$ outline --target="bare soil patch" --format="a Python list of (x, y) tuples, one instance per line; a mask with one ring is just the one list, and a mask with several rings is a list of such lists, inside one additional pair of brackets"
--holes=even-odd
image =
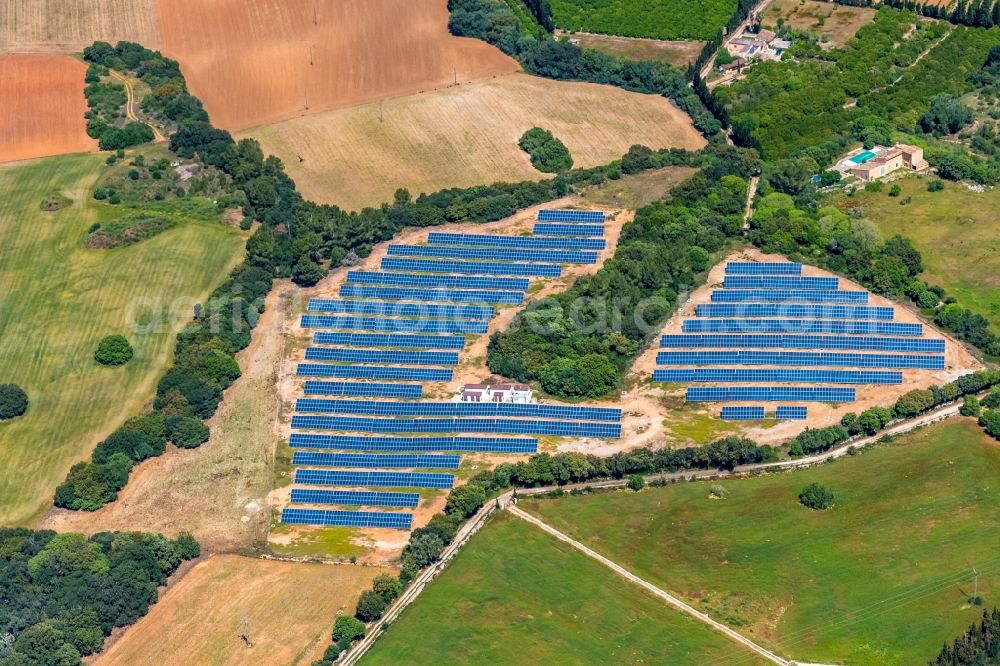
[(189, 0), (155, 0), (163, 34), (164, 52), (181, 62), (189, 87), (203, 102), (217, 125), (234, 131), (327, 110), (444, 87), (517, 71), (519, 64), (485, 42), (449, 35), (447, 0), (368, 0), (359, 3), (336, 0)]
[(355, 209), (390, 200), (395, 189), (406, 186), (414, 194), (490, 182), (530, 180), (543, 178), (517, 144), (523, 132), (535, 126), (549, 130), (569, 148), (576, 167), (594, 167), (618, 158), (637, 142), (652, 148), (680, 147), (695, 150), (705, 145), (703, 137), (694, 129), (688, 116), (660, 96), (631, 93), (614, 87), (585, 83), (552, 81), (523, 74), (514, 74), (496, 79), (292, 120), (245, 133), (260, 140), (265, 151), (281, 157), (305, 198)]
[(70, 56), (35, 54), (0, 55), (0, 155), (0, 162), (11, 161), (68, 153), (91, 151), (96, 149), (96, 141), (87, 136), (84, 117), (87, 107), (83, 92), (86, 67)]
[[(361, 592), (367, 589), (375, 576), (388, 570), (371, 567), (278, 562), (225, 555), (210, 557), (200, 562), (165, 593), (149, 612), (100, 655), (95, 663), (103, 666), (161, 664), (307, 664), (320, 656), (328, 643), (334, 619), (340, 613), (351, 613)], [(253, 647), (248, 648), (241, 639), (244, 615), (249, 618)]]
[(805, 31), (815, 31), (820, 37), (825, 47), (832, 48), (842, 46), (862, 27), (872, 21), (877, 10), (872, 8), (847, 6), (813, 0), (773, 0), (763, 14), (761, 23), (770, 28), (775, 28), (779, 19), (796, 30)]
[(0, 51), (13, 52), (68, 52), (81, 50), (96, 40), (108, 41), (113, 44), (120, 40), (134, 41), (154, 50), (160, 46), (160, 32), (153, 0), (5, 0), (0, 6)]

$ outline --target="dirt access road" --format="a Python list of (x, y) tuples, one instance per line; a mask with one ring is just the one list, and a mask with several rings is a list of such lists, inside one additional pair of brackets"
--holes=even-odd
[[(145, 122), (140, 120), (135, 111), (135, 99), (134, 86), (131, 80), (120, 73), (113, 70), (108, 70), (111, 76), (121, 82), (124, 86), (127, 94), (126, 113), (128, 119), (134, 122)], [(144, 123), (151, 129), (154, 135), (154, 141), (158, 142), (162, 142), (166, 141), (166, 137), (153, 125), (149, 123)]]

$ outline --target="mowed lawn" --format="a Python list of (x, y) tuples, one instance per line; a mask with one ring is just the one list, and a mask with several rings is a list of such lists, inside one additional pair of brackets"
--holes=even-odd
[[(912, 177), (895, 181), (903, 188), (900, 197), (889, 197), (885, 187), (881, 193), (857, 192), (854, 197), (837, 196), (833, 203), (845, 210), (860, 206), (865, 217), (875, 223), (885, 236), (900, 234), (910, 239), (921, 253), (925, 270), (923, 277), (931, 283), (941, 285), (964, 306), (990, 319), (994, 326), (1000, 327), (1000, 219), (996, 216), (1000, 206), (1000, 190), (993, 189), (982, 192), (971, 191), (963, 184), (945, 182), (945, 190), (928, 193), (927, 186), (931, 179), (924, 177)], [(900, 200), (911, 197), (911, 203), (901, 207)]]
[[(954, 419), (899, 438), (893, 443), (831, 464), (792, 473), (718, 482), (729, 492), (725, 500), (710, 498), (711, 482), (692, 483), (552, 500), (522, 500), (519, 505), (637, 574), (685, 598), (710, 615), (789, 658), (811, 662), (882, 666), (925, 663), (982, 614), (982, 609), (966, 603), (973, 590), (971, 569), (980, 570), (979, 592), (992, 607), (1000, 595), (1000, 555), (996, 548), (996, 527), (1000, 520), (1000, 449), (971, 419)], [(821, 513), (798, 504), (797, 493), (811, 481), (829, 485), (837, 495), (835, 508)]]
[[(190, 320), (191, 304), (203, 300), (243, 255), (244, 235), (221, 224), (190, 221), (133, 246), (108, 250), (88, 250), (83, 243), (92, 223), (109, 215), (89, 195), (105, 164), (103, 155), (79, 155), (41, 160), (0, 169), (0, 337), (0, 383), (15, 382), (28, 392), (30, 403), (27, 415), (0, 425), (0, 524), (31, 524), (49, 507), (55, 488), (73, 463), (86, 457), (100, 439), (152, 398), (156, 382), (172, 354), (175, 332), (168, 317), (157, 317), (157, 311), (174, 306), (178, 324)], [(135, 349), (135, 358), (124, 367), (108, 368), (96, 365), (92, 356), (99, 339), (114, 332), (127, 335)], [(42, 199), (55, 192), (69, 197), (74, 203), (56, 212), (42, 212)], [(132, 319), (146, 330), (134, 331), (126, 324)]]
[(365, 666), (406, 664), (419, 665), (458, 664), (749, 664), (763, 663), (755, 654), (665, 604), (569, 546), (550, 537), (535, 526), (502, 512), (477, 534), (448, 567), (391, 626), (362, 661)]

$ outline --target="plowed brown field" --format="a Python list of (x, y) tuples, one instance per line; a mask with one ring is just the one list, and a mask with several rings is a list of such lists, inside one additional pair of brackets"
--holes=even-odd
[(89, 151), (96, 148), (96, 142), (86, 135), (84, 115), (87, 107), (83, 92), (86, 67), (81, 62), (65, 55), (14, 54), (0, 56), (0, 162), (19, 160), (57, 154)]
[(155, 0), (4, 0), (0, 5), (0, 51), (15, 52), (60, 51), (77, 51), (99, 39), (113, 43), (119, 40), (127, 40), (141, 43), (150, 48), (160, 48), (160, 37), (155, 8)]
[(448, 31), (447, 0), (282, 0), (157, 0), (165, 53), (179, 60), (193, 93), (203, 100), (216, 125), (232, 130), (273, 123), (301, 115), (439, 88), (457, 81), (466, 82), (517, 71), (517, 63), (482, 41), (452, 37)]
[(552, 131), (570, 150), (577, 167), (592, 167), (615, 160), (637, 142), (654, 148), (675, 147), (698, 149), (706, 144), (687, 116), (661, 97), (626, 92), (610, 86), (547, 80), (523, 74), (514, 74), (496, 79), (300, 118), (245, 133), (260, 140), (265, 150), (281, 157), (305, 198), (353, 209), (390, 200), (396, 188), (406, 187), (414, 194), (483, 183), (540, 179), (547, 176), (537, 171), (517, 143), (522, 134), (535, 125)]

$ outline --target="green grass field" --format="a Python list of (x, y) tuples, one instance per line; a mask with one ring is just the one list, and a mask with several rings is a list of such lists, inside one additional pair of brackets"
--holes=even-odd
[[(910, 177), (896, 181), (903, 187), (900, 197), (888, 197), (886, 186), (881, 193), (857, 192), (854, 197), (839, 196), (834, 199), (836, 205), (844, 210), (860, 206), (865, 217), (875, 223), (886, 237), (900, 233), (909, 238), (921, 253), (925, 270), (923, 277), (931, 283), (940, 285), (957, 298), (961, 304), (990, 319), (994, 326), (1000, 326), (1000, 221), (996, 218), (1000, 206), (1000, 190), (994, 189), (976, 193), (961, 184), (946, 182), (944, 191), (927, 192), (928, 177)], [(911, 203), (901, 207), (900, 200), (911, 197)]]
[[(219, 223), (188, 220), (161, 234), (132, 246), (106, 250), (87, 250), (83, 243), (92, 224), (107, 221), (114, 213), (110, 206), (93, 201), (89, 192), (106, 167), (102, 155), (79, 155), (46, 159), (0, 169), (0, 345), (0, 382), (15, 382), (24, 388), (31, 399), (27, 415), (0, 425), (0, 524), (31, 524), (49, 507), (54, 490), (72, 464), (86, 457), (99, 439), (148, 402), (173, 350), (174, 330), (168, 325), (155, 325), (159, 306), (178, 306), (175, 319), (180, 324), (190, 319), (191, 307), (221, 282), (242, 255), (244, 235)], [(105, 368), (92, 361), (98, 339), (109, 333), (125, 333), (135, 349), (135, 358), (125, 367)], [(40, 201), (58, 191), (74, 202), (57, 212), (42, 212)], [(129, 319), (147, 326), (145, 332), (130, 331)]]
[[(966, 603), (973, 591), (971, 569), (980, 570), (979, 591), (989, 607), (1000, 602), (1000, 563), (995, 534), (1000, 515), (1000, 447), (970, 419), (955, 419), (899, 438), (896, 442), (823, 466), (792, 473), (729, 481), (680, 484), (634, 492), (624, 491), (549, 500), (522, 500), (519, 505), (637, 574), (685, 598), (710, 615), (789, 658), (812, 662), (882, 665), (925, 663), (981, 615), (982, 609)], [(830, 486), (837, 495), (835, 508), (822, 512), (810, 511), (797, 502), (797, 493), (814, 480)], [(710, 498), (710, 487), (718, 482), (730, 492), (724, 501)]]
[(444, 571), (382, 636), (362, 662), (367, 666), (386, 664), (692, 664), (763, 664), (753, 653), (670, 607), (565, 544), (556, 541), (537, 528), (505, 512), (493, 518)]
[(668, 40), (689, 39), (696, 40), (710, 40), (726, 24), (736, 8), (736, 0), (551, 0), (554, 23), (561, 29), (619, 36)]

